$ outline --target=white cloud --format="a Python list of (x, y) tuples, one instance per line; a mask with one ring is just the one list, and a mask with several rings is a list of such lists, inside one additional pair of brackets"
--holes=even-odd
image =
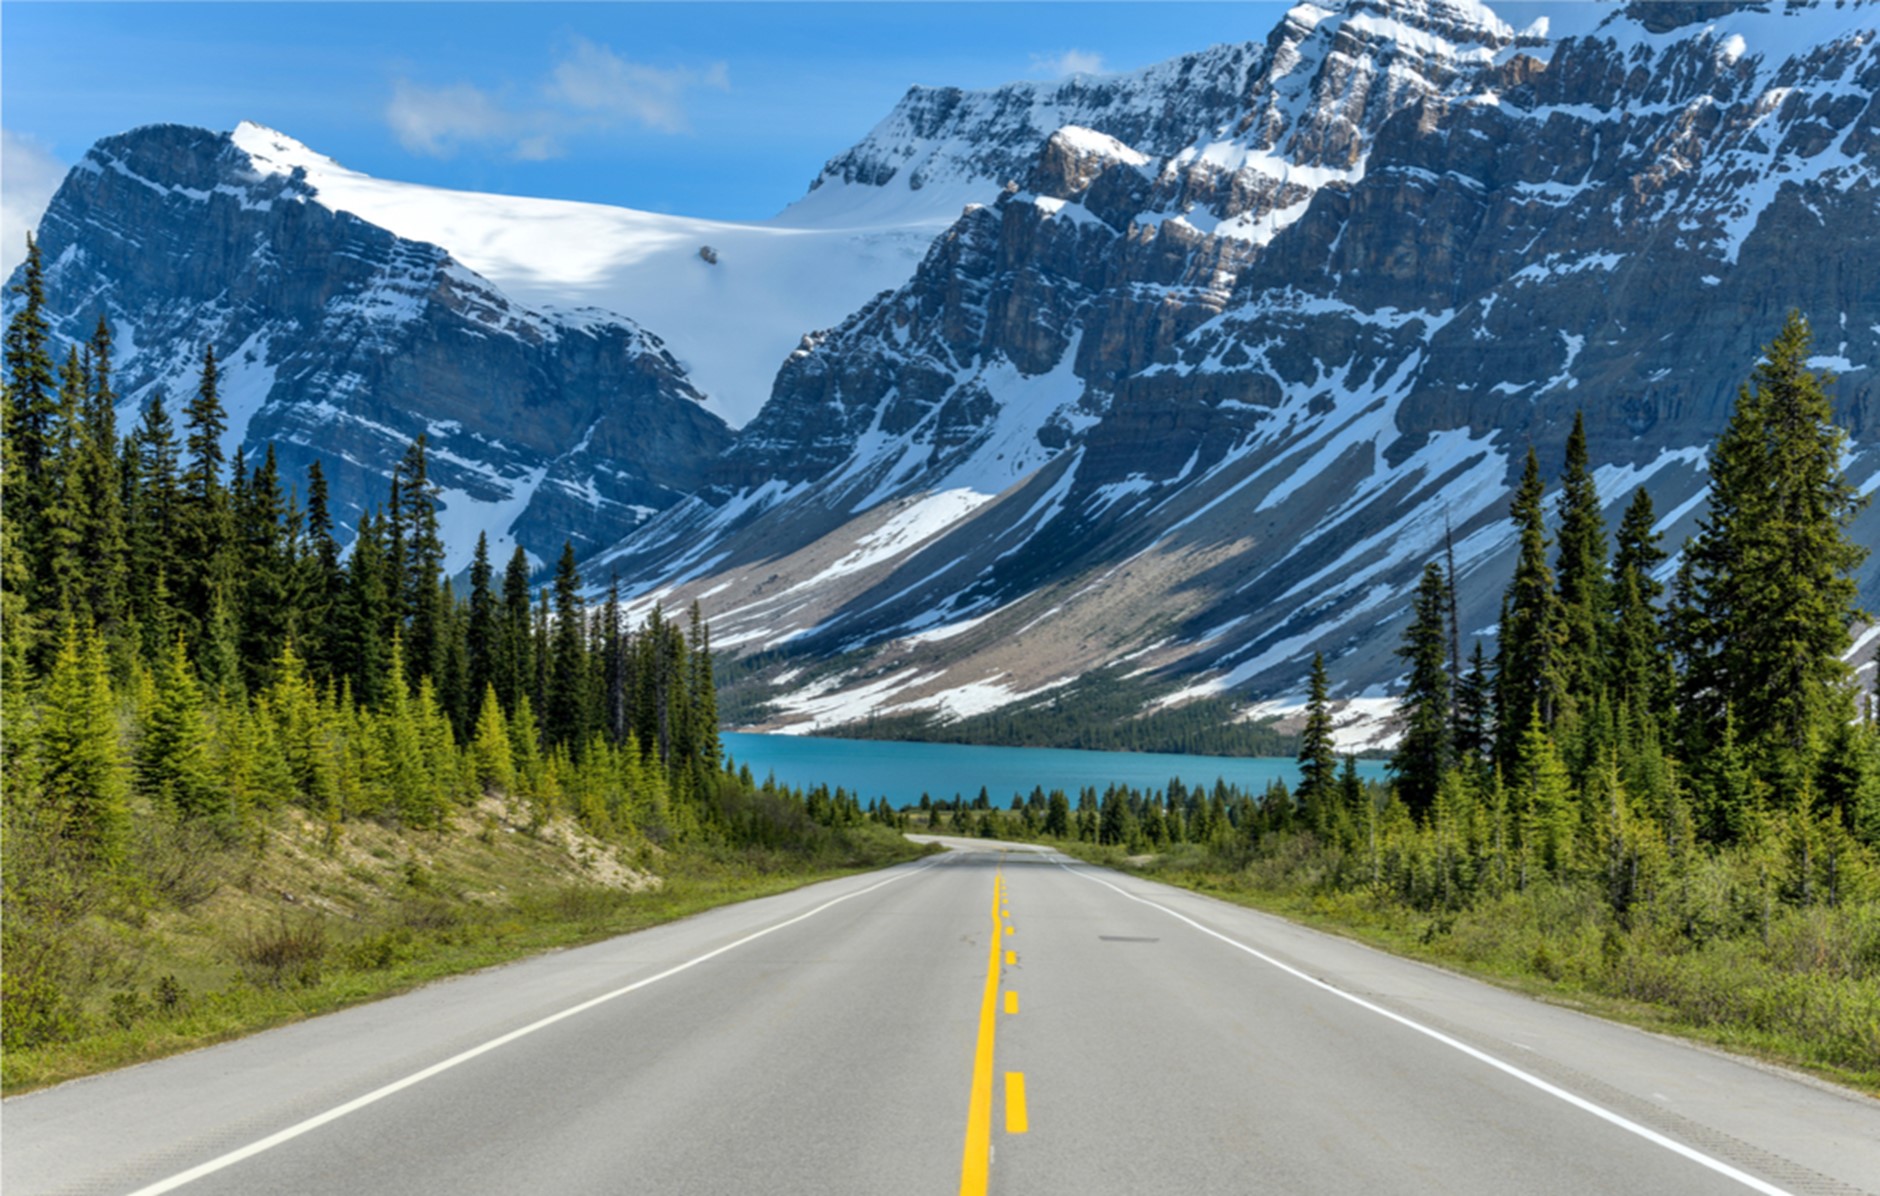
[(689, 94), (700, 89), (729, 90), (729, 74), (722, 61), (703, 68), (654, 66), (625, 60), (607, 46), (576, 37), (536, 92), (539, 102), (530, 102), (465, 83), (434, 87), (399, 79), (384, 116), (400, 143), (413, 152), (443, 157), (466, 145), (498, 146), (517, 159), (539, 160), (560, 156), (565, 139), (574, 133), (637, 126), (672, 134), (689, 129), (685, 105)]
[(607, 47), (577, 37), (571, 53), (554, 67), (552, 83), (544, 90), (548, 98), (570, 108), (615, 121), (632, 122), (665, 132), (680, 132), (688, 128), (683, 103), (686, 93), (701, 87), (723, 90), (729, 89), (728, 67), (721, 61), (701, 70), (683, 67), (661, 68), (624, 60)]
[(1072, 48), (1052, 55), (1034, 54), (1031, 59), (1027, 75), (1044, 79), (1056, 79), (1079, 74), (1100, 74), (1104, 72), (1103, 56), (1099, 53)]
[(521, 120), (502, 109), (491, 95), (469, 84), (429, 87), (401, 79), (395, 83), (393, 96), (386, 109), (386, 120), (402, 145), (414, 152), (441, 157), (452, 154), (460, 144), (510, 140), (520, 132)]
[(37, 226), (51, 197), (65, 176), (67, 168), (30, 137), (0, 128), (0, 277), (8, 276), (24, 260), (26, 234)]

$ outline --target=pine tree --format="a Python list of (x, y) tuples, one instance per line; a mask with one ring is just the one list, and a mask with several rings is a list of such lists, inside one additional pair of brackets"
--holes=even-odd
[(473, 726), (471, 711), (470, 671), (467, 640), (468, 612), (456, 599), (451, 583), (447, 580), (438, 588), (439, 634), (443, 645), (441, 670), (436, 680), (439, 704), (458, 738), (467, 740)]
[(464, 639), (467, 662), (467, 684), (472, 697), (469, 714), (473, 724), (480, 726), (482, 719), (482, 702), (493, 692), (497, 678), (499, 625), (496, 598), (491, 588), (493, 573), (489, 555), (487, 534), (480, 531), (470, 571), (471, 588)]
[(1599, 496), (1590, 471), (1583, 413), (1577, 413), (1568, 439), (1558, 507), (1559, 523), (1557, 577), (1561, 626), (1561, 684), (1565, 697), (1582, 708), (1594, 701), (1604, 681), (1604, 617), (1608, 606), (1607, 545), (1605, 526)]
[(231, 701), (243, 691), (243, 675), (240, 651), (240, 622), (237, 603), (231, 599), (226, 586), (219, 584), (213, 587), (210, 594), (207, 617), (203, 620), (197, 664), (206, 687), (222, 701)]
[(1329, 704), (1329, 684), (1322, 654), (1315, 652), (1310, 678), (1306, 722), (1301, 734), (1298, 760), (1301, 777), (1299, 797), (1310, 826), (1320, 836), (1327, 836), (1336, 825), (1338, 807), (1334, 726)]
[(716, 687), (711, 656), (709, 630), (696, 599), (691, 606), (687, 663), (691, 730), (689, 746), (691, 757), (702, 778), (717, 771), (723, 758), (719, 734)]
[(500, 699), (513, 720), (520, 701), (529, 691), (531, 678), (534, 673), (531, 632), (532, 619), (529, 564), (525, 551), (518, 545), (512, 554), (505, 571), (495, 655), (492, 664), (493, 679)]
[(228, 814), (228, 792), (213, 777), (209, 755), (210, 738), (204, 712), (204, 698), (179, 638), (158, 665), (154, 699), (139, 721), (141, 734), (134, 762), (137, 789), (156, 806), (187, 820), (220, 821)]
[(111, 334), (102, 315), (85, 353), (86, 392), (78, 442), (79, 457), (73, 466), (79, 518), (78, 539), (83, 546), (80, 602), (110, 642), (121, 642), (128, 616), (126, 573), (127, 535), (115, 408), (116, 396), (111, 386)]
[(31, 585), (28, 597), (39, 609), (62, 620), (83, 614), (89, 622), (89, 613), (84, 611), (84, 530), (87, 521), (78, 465), (82, 452), (83, 421), (87, 384), (75, 346), (70, 350), (60, 372), (59, 403), (53, 426), (51, 457), (47, 460), (37, 509), (29, 514), (38, 525), (34, 545), (39, 555), (27, 559)]
[(283, 646), (272, 670), (273, 682), (265, 698), (292, 781), (294, 794), (312, 811), (337, 822), (344, 814), (337, 771), (330, 744), (334, 720), (331, 704), (322, 701), (298, 653), (291, 642)]
[(1488, 764), (1494, 743), (1493, 687), (1481, 644), (1478, 640), (1473, 647), (1468, 670), (1462, 675), (1455, 701), (1456, 715), (1452, 733), (1454, 752), (1459, 764), (1478, 769)]
[(1542, 510), (1543, 491), (1537, 456), (1530, 447), (1523, 476), (1511, 505), (1511, 517), (1521, 536), (1516, 570), (1504, 603), (1498, 639), (1495, 702), (1497, 733), (1497, 761), (1505, 768), (1511, 768), (1519, 754), (1529, 712), (1537, 710), (1544, 726), (1551, 726), (1560, 708), (1563, 691), (1564, 620), (1547, 556), (1548, 546)]
[[(0, 726), (20, 727), (24, 708), (28, 649), (33, 639), (31, 624), (35, 621), (27, 600), (27, 574), (20, 535), (22, 477), (13, 436), (0, 434), (0, 687), (4, 689), (4, 707), (0, 709)], [(0, 433), (12, 427), (13, 389), (10, 385), (0, 388)]]
[(215, 594), (235, 572), (229, 557), (233, 538), (233, 519), (222, 477), (226, 463), (220, 441), (226, 429), (226, 415), (219, 397), (219, 372), (212, 344), (205, 349), (198, 391), (184, 411), (185, 445), (190, 458), (180, 477), (181, 490), (176, 521), (177, 544), (173, 557), (177, 572), (169, 583), (177, 598), (177, 621), (186, 629), (200, 666), (208, 662), (202, 643), (207, 633), (206, 616), (215, 600)]
[(396, 509), (402, 512), (406, 534), (402, 575), (404, 589), (399, 599), (409, 628), (407, 646), (412, 684), (424, 675), (439, 676), (444, 666), (445, 642), (441, 626), (445, 613), (438, 589), (444, 561), (444, 551), (438, 526), (435, 487), (429, 482), (425, 435), (420, 435), (409, 447), (393, 481), (400, 494)]
[(377, 727), (382, 763), (381, 784), (400, 820), (410, 827), (431, 828), (441, 823), (443, 804), (436, 789), (421, 727), (419, 704), (407, 690), (404, 679), (406, 672), (401, 637), (394, 635), (391, 643), (382, 702), (373, 719)]
[(514, 756), (508, 724), (492, 686), (487, 686), (480, 705), (476, 729), (471, 742), (471, 754), (476, 781), (484, 792), (514, 793), (516, 788)]
[(303, 618), (297, 630), (306, 658), (319, 676), (332, 676), (338, 669), (332, 624), (345, 584), (345, 573), (340, 563), (340, 550), (334, 534), (328, 485), (321, 464), (317, 459), (309, 464), (306, 519), (307, 547), (300, 559)]
[(1523, 887), (1535, 878), (1533, 869), (1540, 868), (1557, 877), (1564, 876), (1573, 863), (1573, 849), (1577, 838), (1578, 812), (1567, 767), (1536, 709), (1530, 711), (1513, 769), (1514, 811), (1519, 827)]
[(1454, 761), (1450, 732), (1451, 704), (1448, 673), (1447, 588), (1442, 569), (1433, 562), (1426, 567), (1415, 600), (1412, 619), (1397, 655), (1409, 664), (1409, 676), (1399, 702), (1406, 731), (1391, 764), (1399, 795), (1412, 814), (1420, 817), (1430, 810), (1443, 777)]
[(571, 542), (565, 542), (557, 568), (554, 587), (556, 620), (553, 633), (552, 668), (546, 712), (545, 731), (550, 742), (576, 751), (587, 739), (584, 624), (579, 587), (581, 583)]
[(1674, 624), (1685, 671), (1680, 702), (1692, 751), (1713, 738), (1726, 710), (1733, 711), (1740, 740), (1758, 761), (1757, 770), (1791, 802), (1797, 801), (1830, 729), (1852, 717), (1850, 674), (1844, 660), (1852, 626), (1861, 616), (1853, 574), (1868, 552), (1848, 538), (1847, 530), (1862, 501), (1840, 467), (1846, 434), (1834, 423), (1826, 388), (1832, 379), (1807, 368), (1811, 331), (1793, 312), (1740, 393), (1734, 415), (1710, 455), (1709, 508), (1681, 563)]
[(152, 398), (137, 429), (131, 437), (127, 455), (135, 502), (128, 507), (129, 600), (131, 612), (142, 632), (145, 658), (157, 661), (170, 650), (172, 634), (178, 629), (174, 608), (175, 586), (182, 580), (178, 541), (181, 506), (178, 442), (161, 393)]
[(262, 463), (233, 497), (235, 584), (230, 588), (239, 594), (239, 650), (244, 680), (251, 691), (258, 692), (270, 683), (275, 662), (293, 633), (296, 562), (292, 545), (287, 538), (276, 456), (270, 443)]
[(10, 289), (24, 301), (8, 323), (4, 343), (4, 360), (10, 401), (5, 436), (12, 445), (21, 479), (20, 489), (12, 496), (25, 512), (41, 505), (53, 454), (54, 427), (58, 412), (58, 398), (44, 306), (44, 279), (40, 251), (31, 233), (27, 236), (27, 257), (21, 268), (21, 281)]
[(616, 744), (624, 742), (630, 733), (631, 677), (631, 641), (622, 626), (619, 583), (617, 576), (611, 579), (601, 618), (600, 649), (603, 655), (602, 696), (599, 708), (603, 715), (607, 737)]
[(68, 622), (52, 666), (38, 728), (38, 772), (45, 803), (58, 821), (61, 837), (73, 844), (85, 859), (108, 870), (124, 863), (131, 827), (123, 755), (118, 741), (115, 706), (102, 644), (93, 631)]
[(1613, 566), (1613, 582), (1608, 620), (1612, 635), (1609, 670), (1613, 701), (1659, 720), (1670, 714), (1674, 676), (1666, 644), (1666, 634), (1658, 606), (1664, 595), (1664, 586), (1653, 575), (1667, 557), (1660, 545), (1662, 536), (1654, 530), (1655, 518), (1649, 493), (1642, 487), (1637, 490), (1620, 524)]
[(334, 633), (335, 658), (342, 675), (350, 680), (356, 700), (366, 709), (375, 709), (384, 699), (389, 688), (388, 642), (384, 633), (391, 604), (387, 594), (384, 561), (375, 518), (362, 518), (346, 573), (346, 583), (339, 602)]

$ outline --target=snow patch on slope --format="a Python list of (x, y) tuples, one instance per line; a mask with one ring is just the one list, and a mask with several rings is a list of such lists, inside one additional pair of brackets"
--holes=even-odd
[[(261, 171), (280, 175), (302, 169), (319, 202), (411, 239), (438, 245), (517, 302), (539, 308), (583, 307), (618, 313), (655, 329), (716, 413), (736, 427), (749, 420), (768, 397), (777, 369), (806, 333), (837, 324), (873, 296), (909, 278), (931, 240), (959, 215), (959, 204), (901, 203), (884, 194), (770, 222), (736, 223), (666, 215), (598, 204), (455, 191), (373, 178), (348, 169), (277, 131), (244, 121), (231, 136)], [(993, 193), (982, 183), (971, 194), (989, 200)], [(700, 255), (706, 246), (715, 253), (715, 264)]]

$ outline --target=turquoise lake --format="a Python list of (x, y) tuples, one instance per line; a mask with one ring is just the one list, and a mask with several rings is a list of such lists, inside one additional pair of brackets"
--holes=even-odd
[[(1276, 777), (1295, 787), (1298, 780), (1297, 762), (1289, 757), (1244, 758), (880, 741), (730, 732), (722, 734), (725, 751), (760, 781), (769, 773), (790, 787), (839, 786), (858, 796), (864, 805), (881, 796), (897, 806), (916, 805), (923, 792), (934, 798), (976, 797), (982, 784), (999, 807), (1041, 785), (1046, 792), (1059, 787), (1074, 797), (1083, 785), (1102, 789), (1115, 782), (1142, 789), (1162, 789), (1177, 775), (1190, 787), (1212, 787), (1218, 778), (1256, 794)], [(1381, 761), (1359, 760), (1357, 766), (1360, 776), (1381, 781), (1386, 765)]]

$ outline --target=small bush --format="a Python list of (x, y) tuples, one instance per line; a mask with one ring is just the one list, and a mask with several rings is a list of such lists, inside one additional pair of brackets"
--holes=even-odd
[(308, 987), (317, 982), (329, 947), (326, 927), (314, 917), (292, 918), (284, 916), (273, 926), (251, 930), (238, 939), (233, 952), (244, 975), (258, 986), (282, 988), (293, 982)]
[(417, 952), (417, 936), (407, 927), (397, 927), (365, 936), (346, 948), (343, 958), (344, 965), (351, 970), (360, 971), (384, 970), (413, 958)]
[(143, 876), (153, 895), (177, 909), (187, 911), (209, 899), (220, 888), (225, 870), (225, 843), (216, 832), (199, 824), (183, 823), (155, 817), (140, 822), (133, 855), (136, 870)]

